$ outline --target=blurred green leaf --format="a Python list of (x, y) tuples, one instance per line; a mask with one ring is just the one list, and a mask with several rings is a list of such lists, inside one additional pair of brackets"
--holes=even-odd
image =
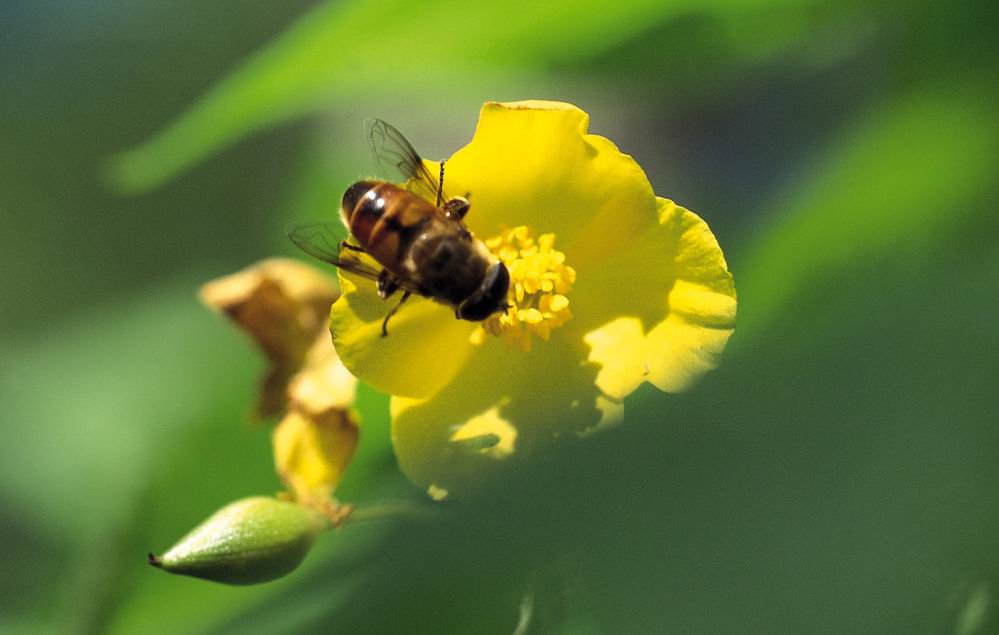
[[(316, 109), (361, 98), (395, 100), (408, 93), (407, 101), (420, 101), (486, 87), (495, 95), (508, 83), (512, 72), (540, 72), (550, 65), (589, 57), (608, 49), (662, 21), (694, 13), (721, 14), (732, 20), (752, 14), (758, 24), (772, 24), (764, 16), (795, 6), (810, 4), (810, 0), (758, 0), (749, 5), (731, 0), (664, 2), (653, 0), (611, 3), (594, 0), (567, 2), (464, 3), (459, 0), (412, 1), (394, 0), (387, 2), (329, 2), (321, 5), (212, 89), (199, 103), (145, 144), (116, 157), (111, 168), (111, 180), (123, 191), (141, 192), (161, 184), (185, 168), (258, 129)], [(750, 39), (737, 29), (734, 36), (745, 39), (748, 53), (765, 47), (764, 42), (789, 40), (786, 29), (770, 29), (767, 37), (757, 28)]]
[[(6, 461), (12, 477), (3, 484), (13, 488), (17, 499), (31, 500), (31, 508), (45, 524), (62, 532), (76, 532), (108, 522), (106, 517), (129, 509), (129, 497), (141, 493), (151, 469), (196, 425), (221, 402), (231, 406), (241, 386), (252, 385), (253, 354), (235, 333), (230, 336), (216, 318), (200, 306), (195, 295), (196, 285), (190, 279), (186, 285), (148, 290), (135, 299), (76, 316), (54, 328), (32, 346), (7, 351), (0, 390), (8, 415), (16, 420), (48, 422), (45, 426), (19, 426), (9, 429), (6, 441), (20, 450)], [(98, 494), (90, 497), (78, 496), (81, 489)]]
[[(49, 592), (35, 596), (34, 602), (54, 601), (61, 610), (51, 610), (44, 620), (83, 630), (98, 627), (115, 597), (123, 559), (140, 558), (144, 547), (132, 545), (136, 524), (149, 514), (139, 508), (158, 473), (184, 448), (194, 429), (208, 429), (236, 435), (256, 363), (249, 348), (197, 302), (191, 280), (175, 286), (152, 288), (138, 297), (56, 323), (31, 345), (8, 348), (0, 373), (0, 399), (10, 420), (25, 423), (7, 427), (4, 441), (7, 476), (2, 483), (8, 518), (15, 518), (54, 546), (33, 549), (22, 564), (32, 570), (45, 568), (47, 558), (61, 558), (56, 574), (60, 582), (45, 581)], [(221, 492), (260, 482), (235, 473), (218, 472), (211, 479), (212, 485), (186, 494), (192, 504)], [(266, 448), (266, 438), (257, 434), (256, 443), (233, 444), (242, 462)], [(18, 550), (10, 538), (5, 543)]]
[[(192, 294), (205, 272), (149, 287), (151, 278), (200, 262), (232, 262), (269, 243), (287, 248), (277, 216), (331, 216), (364, 140), (331, 120), (328, 140), (307, 130), (315, 156), (288, 157), (301, 143), (256, 144), (180, 184), (167, 198), (130, 199), (126, 206), (85, 189), (94, 154), (155, 125), (253, 40), (251, 25), (220, 11), (207, 20), (171, 5), (169, 35), (156, 29), (155, 18), (119, 27), (141, 43), (124, 49), (145, 62), (124, 64), (117, 33), (102, 48), (88, 25), (63, 20), (73, 43), (36, 36), (48, 33), (48, 22), (23, 29), (17, 1), (0, 84), (14, 97), (6, 111), (3, 210), (7, 225), (5, 302), (34, 308), (15, 313), (16, 336), (0, 356), (5, 425), (0, 536), (7, 551), (0, 578), (0, 630), (171, 633), (239, 632), (513, 632), (526, 591), (547, 579), (534, 608), (564, 632), (990, 632), (999, 569), (997, 134), (994, 8), (987, 3), (822, 2), (808, 0), (460, 5), (458, 2), (323, 3), (146, 144), (116, 158), (112, 178), (124, 190), (153, 187), (259, 129), (332, 106), (434, 113), (439, 122), (432, 136), (468, 130), (480, 98), (586, 98), (654, 179), (696, 192), (726, 191), (713, 205), (700, 204), (730, 255), (740, 293), (740, 323), (724, 364), (690, 395), (662, 395), (646, 389), (627, 401), (628, 424), (582, 443), (573, 443), (479, 499), (404, 523), (359, 523), (322, 538), (302, 568), (283, 580), (246, 590), (159, 575), (143, 561), (228, 499), (274, 491), (268, 431), (240, 424), (261, 367), (250, 346), (222, 321), (199, 308)], [(388, 448), (387, 399), (364, 388), (361, 446), (341, 488), (345, 501), (423, 495), (400, 479)], [(297, 164), (300, 177), (284, 210), (275, 200)], [(116, 269), (144, 292), (126, 298)], [(673, 144), (679, 166), (656, 167)], [(138, 207), (160, 218), (155, 226), (130, 213)], [(59, 314), (30, 325), (16, 316)], [(757, 221), (762, 195), (769, 218)]]
[[(6, 508), (0, 534), (15, 557), (5, 561), (4, 612), (27, 629), (89, 632), (120, 624), (124, 632), (189, 632), (274, 592), (272, 585), (242, 594), (211, 584), (186, 581), (160, 574), (144, 563), (146, 552), (163, 550), (201, 519), (229, 499), (276, 492), (281, 486), (273, 470), (268, 427), (247, 424), (254, 392), (265, 362), (241, 332), (199, 304), (195, 294), (201, 277), (185, 277), (173, 283), (149, 289), (139, 296), (58, 322), (31, 345), (6, 349), (0, 368), (0, 400), (10, 421), (25, 422), (5, 427), (4, 449), (5, 477), (0, 483)], [(401, 483), (388, 450), (387, 401), (366, 391), (361, 396), (364, 409), (373, 411), (345, 488), (353, 501), (372, 495), (398, 495)]]
[(874, 110), (844, 133), (833, 146), (815, 158), (812, 176), (801, 181), (785, 200), (774, 204), (771, 224), (744, 261), (735, 270), (740, 297), (739, 340), (753, 337), (818, 278), (828, 279), (856, 267), (875, 266), (882, 254), (925, 249), (961, 230), (981, 210), (970, 202), (989, 191), (999, 168), (999, 129), (994, 123), (993, 94), (957, 84), (926, 86), (887, 106)]

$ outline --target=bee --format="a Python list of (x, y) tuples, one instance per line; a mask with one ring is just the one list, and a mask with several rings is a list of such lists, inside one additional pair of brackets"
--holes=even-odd
[[(382, 323), (382, 337), (387, 336), (389, 320), (413, 294), (431, 299), (454, 309), (456, 318), (476, 322), (506, 309), (510, 275), (505, 265), (493, 258), (483, 242), (472, 235), (462, 220), (471, 208), (467, 197), (450, 197), (443, 191), (444, 161), (440, 163), (440, 175), (435, 179), (412, 146), (398, 130), (380, 119), (367, 119), (364, 125), (372, 157), (383, 180), (362, 180), (349, 185), (342, 197), (341, 217), (353, 240), (339, 240), (340, 229), (335, 221), (314, 221), (292, 224), (286, 230), (292, 241), (305, 252), (321, 260), (376, 282), (379, 296), (386, 300), (401, 289), (401, 299), (386, 315)], [(407, 188), (393, 184), (392, 180), (406, 184)]]

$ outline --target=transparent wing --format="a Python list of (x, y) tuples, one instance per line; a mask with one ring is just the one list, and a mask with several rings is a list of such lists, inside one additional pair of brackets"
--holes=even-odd
[(373, 160), (382, 177), (391, 182), (404, 183), (410, 191), (438, 205), (449, 198), (444, 191), (437, 192), (440, 188), (440, 175), (431, 173), (413, 147), (397, 129), (380, 119), (369, 118), (365, 120), (365, 130)]
[(373, 280), (378, 280), (382, 269), (375, 260), (365, 253), (340, 246), (342, 242), (339, 236), (343, 226), (337, 221), (304, 221), (288, 225), (286, 231), (290, 239), (302, 250), (312, 256), (333, 265)]
[[(286, 231), (289, 237), (299, 248), (314, 257), (337, 267), (374, 281), (379, 282), (382, 276), (383, 267), (367, 253), (358, 249), (344, 246), (344, 242), (340, 237), (343, 226), (335, 221), (303, 221), (287, 225)], [(411, 281), (394, 275), (390, 275), (391, 282), (398, 288), (421, 295), (418, 285)]]

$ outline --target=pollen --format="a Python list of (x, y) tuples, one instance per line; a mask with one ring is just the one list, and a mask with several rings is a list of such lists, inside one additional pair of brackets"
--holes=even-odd
[(571, 319), (568, 294), (576, 278), (576, 271), (565, 263), (565, 254), (554, 248), (555, 234), (542, 234), (535, 239), (527, 226), (517, 226), (503, 231), (497, 236), (485, 240), (486, 245), (508, 268), (511, 280), (507, 312), (493, 315), (482, 323), (482, 328), (473, 333), (473, 340), (482, 340), (485, 333), (501, 338), (508, 344), (524, 352), (531, 350), (534, 336), (546, 342), (553, 331)]

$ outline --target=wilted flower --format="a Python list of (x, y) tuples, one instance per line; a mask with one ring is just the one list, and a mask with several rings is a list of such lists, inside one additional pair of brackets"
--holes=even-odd
[(322, 505), (328, 501), (351, 459), (356, 448), (359, 436), (358, 418), (353, 409), (357, 381), (341, 363), (334, 349), (328, 333), (324, 333), (316, 341), (306, 360), (304, 368), (293, 377), (288, 387), (289, 411), (275, 429), (273, 439), (275, 463), (278, 473), (297, 499), (307, 504)]
[(243, 330), (251, 336), (269, 360), (271, 367), (261, 386), (258, 409), (259, 416), (274, 416), (282, 410), (286, 402), (286, 387), (291, 376), (300, 369), (308, 352), (320, 335), (326, 335), (325, 325), (329, 307), (339, 294), (336, 283), (313, 268), (294, 260), (274, 258), (262, 261), (239, 272), (206, 283), (201, 289), (200, 297), (207, 306), (227, 315)]
[(252, 497), (225, 505), (161, 556), (149, 555), (150, 564), (173, 573), (231, 584), (254, 584), (278, 578), (297, 568), (319, 533), (344, 521), (352, 513), (350, 508), (331, 497), (356, 448), (359, 432), (353, 407), (357, 383), (338, 358), (323, 323), (338, 292), (335, 283), (313, 269), (296, 261), (271, 259), (207, 284), (200, 291), (204, 303), (227, 314), (258, 343), (269, 359), (272, 367), (261, 387), (258, 412), (263, 415), (278, 414), (285, 403), (289, 408), (273, 433), (275, 466), (288, 491), (282, 498)]
[(253, 337), (271, 362), (271, 369), (261, 389), (261, 411), (276, 415), (285, 405), (288, 409), (274, 430), (275, 467), (288, 488), (290, 496), (304, 505), (323, 510), (335, 520), (342, 514), (331, 496), (354, 452), (358, 441), (358, 418), (353, 409), (357, 381), (339, 360), (325, 325), (330, 306), (339, 294), (335, 283), (313, 268), (294, 260), (270, 259), (205, 285), (200, 294), (206, 304), (224, 312)]

